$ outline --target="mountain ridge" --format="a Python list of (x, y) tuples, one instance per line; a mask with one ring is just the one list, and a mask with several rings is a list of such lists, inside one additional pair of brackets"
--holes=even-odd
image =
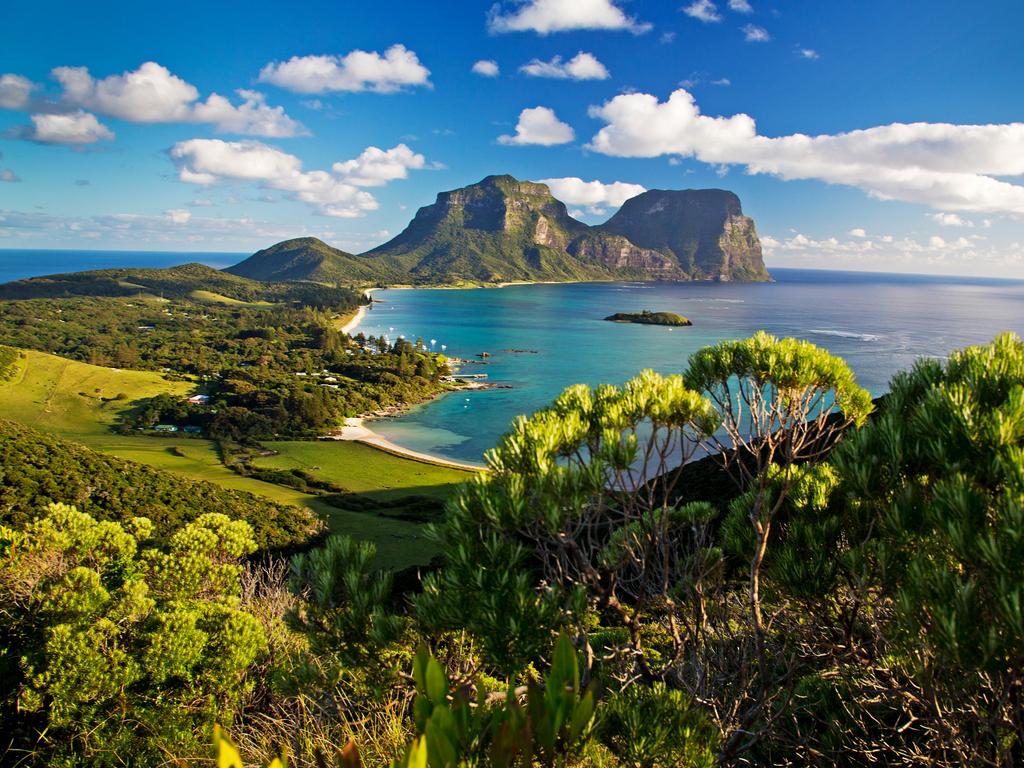
[(626, 201), (617, 213), (602, 225), (590, 226), (571, 217), (564, 203), (556, 199), (545, 184), (520, 180), (508, 175), (491, 175), (474, 184), (438, 193), (433, 204), (421, 207), (403, 231), (389, 241), (357, 256), (310, 237), (282, 241), (228, 268), (226, 272), (251, 279), (276, 281), (301, 280), (363, 284), (441, 284), (592, 280), (722, 280), (763, 281), (769, 279), (753, 220), (743, 214), (738, 196), (726, 190), (651, 190)]

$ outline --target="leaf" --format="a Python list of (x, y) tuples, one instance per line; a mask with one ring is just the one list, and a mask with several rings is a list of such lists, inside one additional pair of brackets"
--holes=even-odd
[(443, 704), (446, 699), (448, 691), (448, 686), (446, 677), (444, 671), (439, 663), (431, 657), (426, 666), (425, 684), (427, 696), (436, 704)]
[(237, 750), (224, 733), (219, 725), (214, 725), (214, 740), (217, 753), (217, 764), (218, 768), (244, 768), (240, 755)]

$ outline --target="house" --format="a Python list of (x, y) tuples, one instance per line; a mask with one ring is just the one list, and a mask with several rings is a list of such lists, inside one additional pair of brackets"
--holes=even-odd
[(202, 428), (198, 426), (191, 425), (183, 426), (183, 432), (187, 434), (202, 434)]
[(323, 379), (326, 382), (330, 383), (334, 383), (338, 381), (339, 380), (335, 377), (331, 376), (328, 376)]
[(188, 402), (191, 404), (206, 404), (209, 400), (209, 395), (197, 394), (199, 395), (194, 395), (188, 398)]
[(175, 425), (161, 424), (157, 424), (154, 429), (158, 432), (173, 433), (178, 431), (178, 427)]

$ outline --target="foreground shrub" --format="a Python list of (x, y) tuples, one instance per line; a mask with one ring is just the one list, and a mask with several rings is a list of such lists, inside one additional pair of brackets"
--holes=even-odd
[(39, 763), (77, 765), (155, 764), (168, 754), (195, 753), (197, 728), (214, 718), (229, 723), (247, 687), (245, 672), (266, 645), (263, 630), (256, 618), (239, 609), (239, 558), (255, 549), (250, 526), (220, 514), (205, 514), (171, 536), (165, 548), (147, 546), (152, 527), (145, 517), (126, 523), (100, 522), (70, 506), (50, 504), (45, 515), (20, 532), (0, 528), (0, 630), (2, 637), (4, 723), (8, 733), (16, 733), (16, 750), (28, 753)]

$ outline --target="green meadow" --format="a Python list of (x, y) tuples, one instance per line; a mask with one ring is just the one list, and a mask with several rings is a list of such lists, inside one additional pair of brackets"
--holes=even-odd
[[(404, 520), (340, 509), (323, 502), (317, 495), (243, 476), (225, 468), (214, 441), (178, 436), (121, 435), (111, 430), (119, 415), (138, 401), (162, 393), (186, 396), (195, 388), (191, 381), (167, 378), (158, 372), (122, 370), (96, 366), (30, 350), (24, 350), (11, 377), (0, 383), (0, 414), (27, 426), (72, 440), (98, 451), (227, 488), (253, 493), (277, 502), (311, 508), (325, 518), (332, 533), (344, 533), (375, 542), (380, 564), (395, 568), (427, 563), (436, 550), (422, 539), (422, 525)], [(332, 441), (284, 441), (265, 444), (278, 455), (258, 460), (260, 468), (300, 469), (383, 503), (414, 495), (443, 500), (469, 473), (404, 459), (361, 444)]]

